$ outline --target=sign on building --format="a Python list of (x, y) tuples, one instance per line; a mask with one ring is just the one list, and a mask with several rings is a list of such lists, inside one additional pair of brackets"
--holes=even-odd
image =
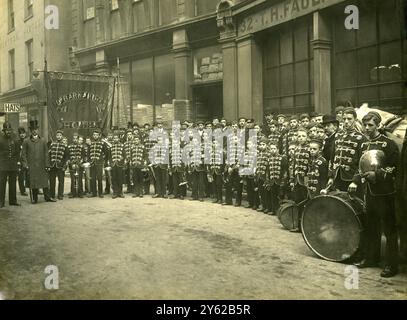
[(21, 105), (17, 103), (4, 103), (3, 108), (3, 112), (8, 113), (20, 113), (21, 111)]

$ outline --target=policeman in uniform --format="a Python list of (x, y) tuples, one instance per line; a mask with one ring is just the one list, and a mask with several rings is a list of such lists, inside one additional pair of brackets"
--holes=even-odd
[(362, 154), (374, 150), (378, 150), (382, 152), (383, 158), (383, 162), (366, 172), (356, 173), (352, 182), (349, 187), (349, 192), (355, 192), (360, 185), (364, 184), (364, 191), (366, 206), (366, 241), (363, 249), (364, 259), (356, 265), (359, 267), (369, 267), (376, 266), (380, 261), (382, 230), (386, 238), (385, 263), (385, 267), (380, 276), (386, 278), (395, 276), (398, 272), (398, 239), (396, 223), (395, 204), (395, 196), (396, 192), (395, 185), (400, 153), (395, 142), (379, 132), (378, 128), (382, 120), (380, 115), (376, 112), (369, 112), (363, 119), (363, 123), (369, 140), (362, 143), (361, 148)]
[(136, 198), (136, 197), (143, 198), (143, 191), (144, 171), (147, 167), (147, 156), (145, 152), (145, 148), (141, 141), (140, 136), (134, 136), (130, 151), (130, 157), (128, 158), (130, 170), (133, 192), (133, 197)]
[(279, 151), (277, 143), (269, 143), (268, 149), (269, 153), (268, 167), (267, 186), (267, 191), (269, 200), (266, 214), (275, 215), (279, 208), (279, 201), (283, 198), (284, 188), (287, 184), (288, 176), (288, 164), (287, 157), (279, 154)]
[(306, 178), (306, 185), (308, 189), (308, 197), (313, 198), (319, 195), (321, 191), (326, 185), (328, 178), (328, 164), (327, 160), (323, 157), (322, 153), (323, 141), (320, 139), (313, 139), (309, 142), (310, 160), (308, 170)]
[[(28, 171), (20, 165), (19, 164), (18, 177), (18, 181), (20, 193), (23, 196), (28, 196), (27, 191), (26, 193), (26, 188), (29, 184), (29, 178)], [(22, 146), (23, 143), (27, 136), (25, 128), (21, 127), (18, 130), (20, 145)]]
[(117, 129), (113, 134), (112, 142), (110, 148), (109, 157), (109, 161), (111, 168), (111, 180), (113, 192), (112, 198), (115, 199), (120, 198), (124, 198), (123, 191), (123, 185), (124, 181), (123, 176), (124, 176), (125, 160), (125, 153), (124, 144), (120, 140), (119, 133)]
[(76, 132), (73, 136), (73, 142), (68, 147), (68, 152), (69, 166), (71, 182), (71, 193), (69, 197), (72, 198), (78, 197), (83, 199), (83, 175), (84, 171), (82, 166), (85, 161), (86, 163), (86, 150), (83, 144), (79, 143), (79, 136)]
[(14, 135), (10, 123), (6, 122), (3, 125), (3, 131), (0, 135), (0, 208), (3, 208), (5, 205), (5, 196), (7, 181), (9, 185), (9, 206), (20, 206), (17, 202), (16, 189), (16, 185), (18, 168), (18, 164), (20, 160), (21, 145), (19, 140)]
[[(361, 147), (364, 142), (367, 142), (367, 138), (356, 130), (355, 123), (357, 119), (356, 111), (351, 107), (349, 107), (344, 110), (344, 130), (338, 133), (335, 140), (333, 153), (330, 162), (329, 178), (327, 188), (328, 190), (332, 187), (341, 191), (346, 192), (355, 175), (358, 171), (359, 161), (361, 157)], [(361, 190), (358, 190), (359, 197), (361, 197)]]
[(90, 164), (90, 171), (91, 197), (96, 197), (103, 198), (103, 175), (104, 167), (107, 166), (108, 152), (106, 144), (101, 140), (101, 133), (100, 129), (95, 129), (92, 136), (92, 140), (88, 150), (88, 157)]
[(63, 200), (64, 194), (64, 187), (66, 163), (68, 159), (68, 149), (67, 145), (63, 143), (63, 130), (56, 130), (56, 141), (52, 142), (49, 149), (50, 167), (49, 177), (50, 181), (50, 194), (52, 199), (55, 199), (56, 193), (56, 180), (58, 177), (58, 200)]

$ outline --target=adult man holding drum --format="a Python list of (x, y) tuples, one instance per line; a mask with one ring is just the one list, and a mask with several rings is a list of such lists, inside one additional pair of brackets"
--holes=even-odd
[(395, 182), (399, 158), (399, 151), (395, 142), (379, 132), (378, 129), (382, 119), (380, 115), (376, 112), (369, 112), (363, 119), (363, 124), (369, 140), (362, 143), (361, 148), (362, 152), (362, 156), (360, 160), (359, 173), (355, 174), (353, 181), (349, 186), (348, 193), (354, 193), (362, 184), (366, 203), (366, 238), (362, 249), (363, 259), (361, 262), (356, 264), (360, 268), (376, 266), (380, 261), (381, 239), (381, 230), (383, 230), (386, 240), (385, 267), (381, 274), (382, 277), (392, 277), (398, 273), (398, 241), (396, 224), (395, 203), (395, 193), (396, 195)]

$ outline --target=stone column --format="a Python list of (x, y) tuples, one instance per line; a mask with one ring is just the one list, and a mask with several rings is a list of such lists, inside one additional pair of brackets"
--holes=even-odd
[(187, 32), (184, 28), (173, 32), (173, 49), (175, 73), (175, 90), (174, 111), (174, 115), (176, 120), (192, 119), (192, 104), (190, 100), (192, 95), (191, 88), (193, 70), (191, 52)]
[(262, 59), (262, 53), (261, 46), (257, 43), (252, 35), (248, 36), (238, 40), (237, 47), (238, 71), (238, 115), (248, 118), (254, 118), (257, 122), (262, 122), (263, 118), (263, 81), (262, 72), (263, 68)]
[(231, 120), (236, 120), (238, 116), (238, 84), (237, 61), (237, 47), (236, 43), (234, 39), (230, 40), (222, 42), (223, 64), (223, 114), (226, 119)]
[(314, 34), (312, 42), (312, 48), (314, 52), (314, 83), (315, 111), (320, 113), (327, 114), (332, 113), (332, 97), (331, 74), (332, 35), (329, 20), (325, 13), (318, 12), (313, 13), (313, 26)]

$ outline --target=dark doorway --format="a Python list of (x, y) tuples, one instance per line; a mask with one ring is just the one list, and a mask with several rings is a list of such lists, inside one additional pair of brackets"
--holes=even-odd
[(195, 120), (211, 120), (214, 118), (219, 118), (223, 117), (223, 86), (222, 82), (215, 82), (217, 83), (205, 84), (201, 84), (193, 86), (193, 92), (194, 114)]

